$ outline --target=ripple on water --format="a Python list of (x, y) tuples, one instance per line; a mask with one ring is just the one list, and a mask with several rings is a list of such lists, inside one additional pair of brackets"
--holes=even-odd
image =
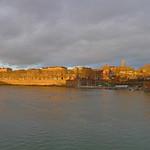
[(112, 149), (125, 150), (133, 150), (150, 149), (150, 97), (150, 93), (124, 91), (90, 90), (68, 89), (69, 88), (33, 87), (1, 86), (0, 89), (1, 94), (0, 99), (0, 150), (50, 150), (48, 149), (57, 150), (97, 150), (101, 149), (106, 150)]

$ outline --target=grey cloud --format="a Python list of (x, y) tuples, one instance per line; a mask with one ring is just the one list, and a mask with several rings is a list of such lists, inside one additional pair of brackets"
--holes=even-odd
[(98, 64), (106, 62), (111, 62), (122, 57), (126, 58), (130, 62), (134, 65), (139, 64), (150, 63), (149, 59), (150, 51), (150, 22), (149, 17), (150, 9), (149, 11), (150, 0), (112, 0), (114, 1), (106, 0), (41, 0), (0, 0), (0, 62), (8, 64), (28, 66), (37, 64), (48, 65), (77, 65)]

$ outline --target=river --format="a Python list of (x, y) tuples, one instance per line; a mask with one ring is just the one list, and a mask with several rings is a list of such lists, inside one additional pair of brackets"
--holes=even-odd
[(139, 91), (132, 92), (127, 90), (111, 90), (89, 89), (77, 89), (58, 87), (47, 87), (25, 86), (0, 86), (0, 150), (150, 150), (150, 93), (146, 93)]

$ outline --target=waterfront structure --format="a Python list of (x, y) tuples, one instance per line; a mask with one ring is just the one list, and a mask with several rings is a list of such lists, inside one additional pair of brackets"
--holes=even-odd
[(76, 87), (87, 86), (97, 86), (115, 84), (138, 84), (142, 85), (143, 84), (145, 80), (149, 80), (150, 78), (150, 65), (146, 65), (138, 69), (137, 70), (129, 66), (126, 66), (124, 61), (123, 60), (120, 66), (116, 66), (104, 65), (103, 67), (95, 69), (86, 67), (75, 67), (71, 69), (65, 68), (67, 67), (59, 66), (46, 67), (39, 69), (34, 69), (36, 68), (25, 70), (13, 70), (10, 68), (0, 68), (0, 84), (21, 85), (37, 85), (58, 86)]
[(72, 69), (68, 69), (65, 67), (57, 66), (53, 66), (55, 67), (49, 67), (38, 69), (19, 70), (11, 70), (10, 68), (4, 69), (3, 67), (3, 71), (0, 72), (0, 83), (2, 84), (21, 85), (39, 85), (60, 86), (64, 86), (68, 85), (69, 81), (72, 85), (72, 86), (76, 86), (77, 83), (80, 79), (81, 84), (92, 84), (92, 81), (94, 81), (100, 78), (97, 70), (94, 70), (90, 68), (80, 67), (76, 67)]

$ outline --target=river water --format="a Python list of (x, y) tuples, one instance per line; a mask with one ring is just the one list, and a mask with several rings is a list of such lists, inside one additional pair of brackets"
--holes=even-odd
[(139, 91), (132, 92), (125, 90), (113, 90), (85, 89), (76, 89), (56, 87), (44, 87), (12, 86), (0, 86), (0, 150), (150, 150), (150, 93), (146, 93)]

